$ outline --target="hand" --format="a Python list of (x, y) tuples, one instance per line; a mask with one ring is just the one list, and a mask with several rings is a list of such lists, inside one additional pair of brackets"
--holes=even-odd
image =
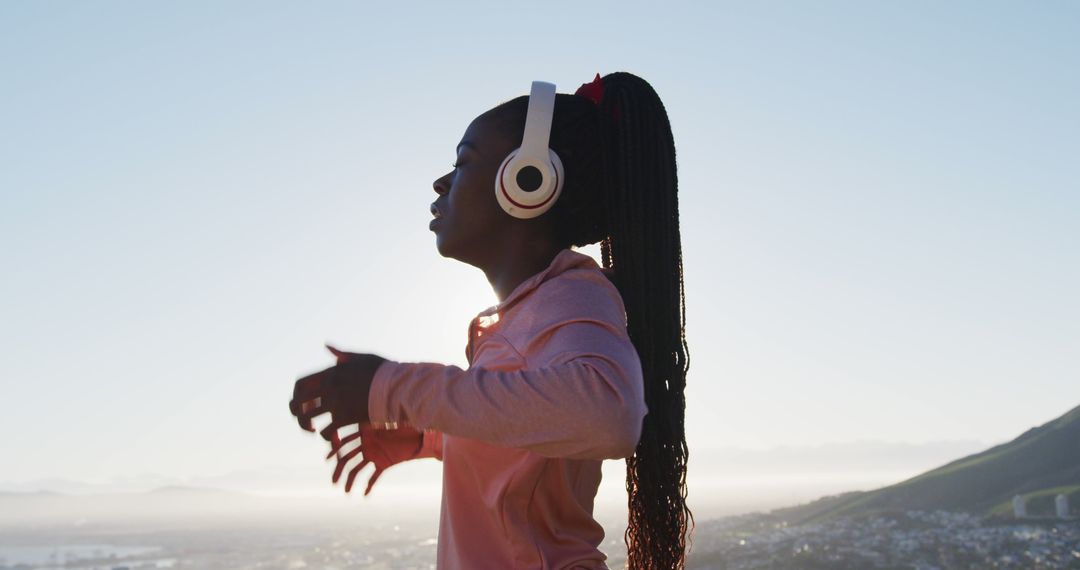
[(311, 419), (326, 412), (331, 412), (331, 422), (320, 434), (329, 441), (337, 443), (337, 430), (341, 427), (356, 423), (365, 424), (369, 422), (368, 405), (370, 388), (375, 371), (385, 359), (373, 354), (344, 353), (327, 345), (328, 349), (338, 357), (338, 364), (316, 373), (299, 379), (295, 383), (293, 399), (289, 403), (291, 413), (296, 417), (301, 428), (314, 433)]
[[(422, 448), (424, 437), (423, 432), (409, 426), (393, 429), (376, 428), (369, 425), (361, 425), (359, 431), (346, 437), (339, 442), (332, 443), (332, 448), (326, 459), (338, 453), (336, 468), (333, 477), (333, 483), (337, 483), (347, 463), (359, 453), (363, 452), (363, 461), (351, 470), (348, 476), (345, 489), (346, 493), (350, 492), (355, 478), (362, 468), (372, 462), (376, 468), (368, 482), (364, 493), (365, 497), (369, 494), (375, 482), (388, 467), (417, 456)], [(343, 456), (339, 454), (343, 446), (361, 437), (361, 444)]]
[[(350, 492), (355, 479), (364, 466), (370, 463), (374, 464), (375, 470), (368, 482), (364, 495), (368, 495), (376, 481), (387, 468), (395, 464), (415, 457), (421, 450), (423, 443), (423, 432), (407, 426), (397, 429), (386, 429), (376, 428), (365, 423), (361, 423), (359, 430), (342, 440), (338, 439), (338, 426), (332, 424), (322, 431), (323, 437), (331, 442), (331, 450), (326, 459), (337, 454), (337, 463), (332, 482), (337, 483), (347, 463), (359, 453), (363, 452), (363, 461), (351, 470), (346, 482), (346, 493)], [(344, 352), (327, 344), (327, 349), (336, 356), (338, 365), (347, 363), (355, 359), (363, 359), (372, 355)], [(360, 437), (362, 443), (343, 457), (340, 453), (344, 446)]]

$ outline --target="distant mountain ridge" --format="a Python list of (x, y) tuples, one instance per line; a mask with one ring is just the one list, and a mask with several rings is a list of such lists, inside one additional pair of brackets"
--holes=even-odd
[(985, 515), (1001, 515), (1007, 510), (1002, 507), (1016, 495), (1045, 495), (1051, 492), (1061, 492), (1070, 496), (1073, 511), (1080, 509), (1080, 405), (1063, 415), (1040, 426), (1029, 429), (1013, 440), (962, 458), (893, 485), (870, 491), (858, 491), (826, 497), (807, 504), (770, 511), (793, 524), (819, 521), (841, 515), (851, 515), (888, 510), (953, 510)]

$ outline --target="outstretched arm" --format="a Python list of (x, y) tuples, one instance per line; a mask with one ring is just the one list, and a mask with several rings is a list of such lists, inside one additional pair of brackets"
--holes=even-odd
[[(647, 409), (644, 400), (641, 366), (638, 355), (625, 332), (602, 320), (581, 319), (559, 323), (536, 337), (525, 351), (528, 363), (525, 369), (508, 371), (430, 363), (383, 362), (375, 372), (369, 397), (369, 413), (372, 424), (402, 422), (423, 429), (433, 429), (452, 435), (481, 440), (498, 446), (524, 448), (545, 456), (602, 459), (626, 458), (634, 454)], [(495, 333), (486, 342), (508, 342)]]

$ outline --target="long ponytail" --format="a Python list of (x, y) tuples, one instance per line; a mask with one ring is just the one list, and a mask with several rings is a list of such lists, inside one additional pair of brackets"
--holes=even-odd
[(604, 267), (612, 270), (626, 308), (629, 334), (641, 358), (645, 382), (645, 397), (648, 411), (635, 455), (626, 460), (629, 518), (626, 536), (629, 569), (684, 568), (688, 516), (691, 526), (694, 518), (687, 504), (686, 472), (689, 452), (685, 437), (685, 383), (690, 360), (685, 334), (685, 305), (678, 207), (675, 145), (666, 110), (653, 88), (640, 77), (618, 71), (602, 78), (605, 91), (600, 111), (613, 122), (605, 132), (603, 153), (608, 177), (605, 186), (608, 236), (600, 243)]

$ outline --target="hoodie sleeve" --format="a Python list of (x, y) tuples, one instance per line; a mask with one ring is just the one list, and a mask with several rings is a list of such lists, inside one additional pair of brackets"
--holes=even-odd
[[(640, 359), (625, 331), (602, 319), (578, 318), (552, 321), (530, 339), (522, 352), (528, 362), (523, 369), (511, 371), (430, 363), (383, 362), (376, 371), (368, 400), (371, 423), (399, 422), (505, 447), (524, 448), (548, 457), (612, 459), (630, 457), (636, 449), (646, 411)], [(493, 333), (484, 342), (510, 343), (505, 337)]]

